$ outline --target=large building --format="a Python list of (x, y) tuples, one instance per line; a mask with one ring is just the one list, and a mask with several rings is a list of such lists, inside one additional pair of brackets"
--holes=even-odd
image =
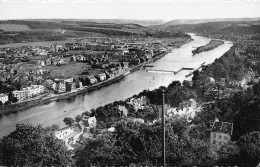
[(233, 123), (225, 122), (220, 122), (217, 118), (212, 124), (211, 128), (210, 141), (210, 146), (213, 151), (220, 149), (220, 147), (227, 143), (231, 140), (231, 136), (233, 132)]
[(16, 97), (18, 100), (19, 101), (24, 100), (32, 97), (35, 96), (39, 95), (39, 94), (44, 92), (44, 86), (42, 85), (32, 85), (32, 86), (25, 88), (24, 88), (20, 91), (16, 90), (12, 92), (15, 98)]

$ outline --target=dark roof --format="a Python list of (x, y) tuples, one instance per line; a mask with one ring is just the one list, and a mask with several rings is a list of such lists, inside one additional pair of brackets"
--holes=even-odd
[(211, 132), (218, 132), (225, 133), (231, 135), (232, 135), (233, 129), (233, 123), (223, 122), (214, 122), (212, 129), (211, 127)]

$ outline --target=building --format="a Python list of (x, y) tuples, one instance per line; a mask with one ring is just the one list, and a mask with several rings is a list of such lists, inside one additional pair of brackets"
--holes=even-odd
[(95, 128), (97, 123), (96, 117), (95, 116), (93, 117), (88, 118), (88, 123), (90, 128)]
[(8, 101), (8, 95), (1, 93), (0, 96), (0, 100), (3, 104)]
[(60, 80), (59, 85), (58, 83), (58, 88), (57, 93), (62, 93), (66, 92), (66, 85), (64, 81), (65, 80)]
[(214, 122), (213, 122), (211, 127), (210, 142), (210, 147), (212, 150), (213, 151), (217, 151), (222, 146), (227, 143), (231, 140), (231, 136), (233, 132), (233, 123), (225, 122), (221, 122), (216, 118)]
[(14, 97), (16, 97), (18, 101), (22, 101), (22, 100), (26, 99), (25, 92), (26, 91), (20, 91), (16, 90), (12, 92)]
[(44, 92), (45, 87), (42, 85), (32, 85), (32, 86), (25, 88), (24, 88), (20, 91), (16, 90), (12, 92), (15, 98), (16, 97), (18, 100), (19, 101), (24, 100), (30, 98), (31, 98), (40, 94)]
[(197, 102), (192, 98), (191, 99), (182, 101), (179, 105), (179, 108), (187, 108), (192, 107), (194, 110), (197, 106)]
[(102, 81), (106, 80), (106, 74), (104, 73), (100, 73), (102, 74), (98, 74), (98, 76), (101, 82)]
[(76, 143), (78, 140), (79, 142), (80, 136), (83, 132), (83, 128), (78, 124), (73, 126), (63, 128), (55, 132), (55, 134), (56, 138), (57, 138), (65, 142), (65, 144), (68, 148), (69, 149), (73, 149), (73, 147), (71, 145)]
[(87, 77), (86, 75), (86, 78), (89, 82), (91, 85), (96, 84), (98, 82), (96, 78), (92, 75), (88, 75)]

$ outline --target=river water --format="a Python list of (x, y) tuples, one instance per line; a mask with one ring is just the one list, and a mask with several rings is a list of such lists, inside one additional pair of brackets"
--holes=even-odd
[[(68, 99), (59, 101), (55, 101), (45, 105), (35, 107), (13, 114), (7, 116), (3, 116), (0, 120), (0, 137), (4, 136), (15, 130), (15, 125), (18, 123), (28, 123), (34, 125), (41, 124), (45, 126), (57, 124), (61, 127), (66, 126), (63, 122), (64, 117), (71, 117), (73, 118), (84, 111), (88, 111), (93, 108), (107, 104), (117, 100), (123, 100), (146, 89), (152, 90), (161, 86), (167, 86), (174, 80), (182, 81), (189, 78), (184, 77), (191, 71), (182, 71), (175, 75), (169, 72), (147, 72), (144, 68), (127, 76), (118, 82), (86, 94), (79, 95), (73, 99)], [(196, 36), (193, 34), (189, 34), (194, 38), (192, 42), (186, 44), (163, 57), (152, 64), (151, 70), (161, 70), (176, 71), (183, 67), (195, 68), (204, 62), (206, 62), (206, 64), (214, 62), (215, 59), (221, 57), (232, 45), (228, 40), (222, 45), (210, 51), (197, 54), (193, 57), (191, 51), (196, 47), (207, 44), (211, 39), (206, 37)]]

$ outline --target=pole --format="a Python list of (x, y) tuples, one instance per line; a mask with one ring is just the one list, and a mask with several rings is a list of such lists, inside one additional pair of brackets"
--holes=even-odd
[(165, 97), (164, 93), (164, 89), (163, 91), (163, 95), (162, 110), (162, 140), (163, 138), (162, 143), (162, 151), (163, 165), (165, 167), (166, 165), (165, 150), (165, 124), (164, 109), (164, 103), (165, 99), (164, 95)]

